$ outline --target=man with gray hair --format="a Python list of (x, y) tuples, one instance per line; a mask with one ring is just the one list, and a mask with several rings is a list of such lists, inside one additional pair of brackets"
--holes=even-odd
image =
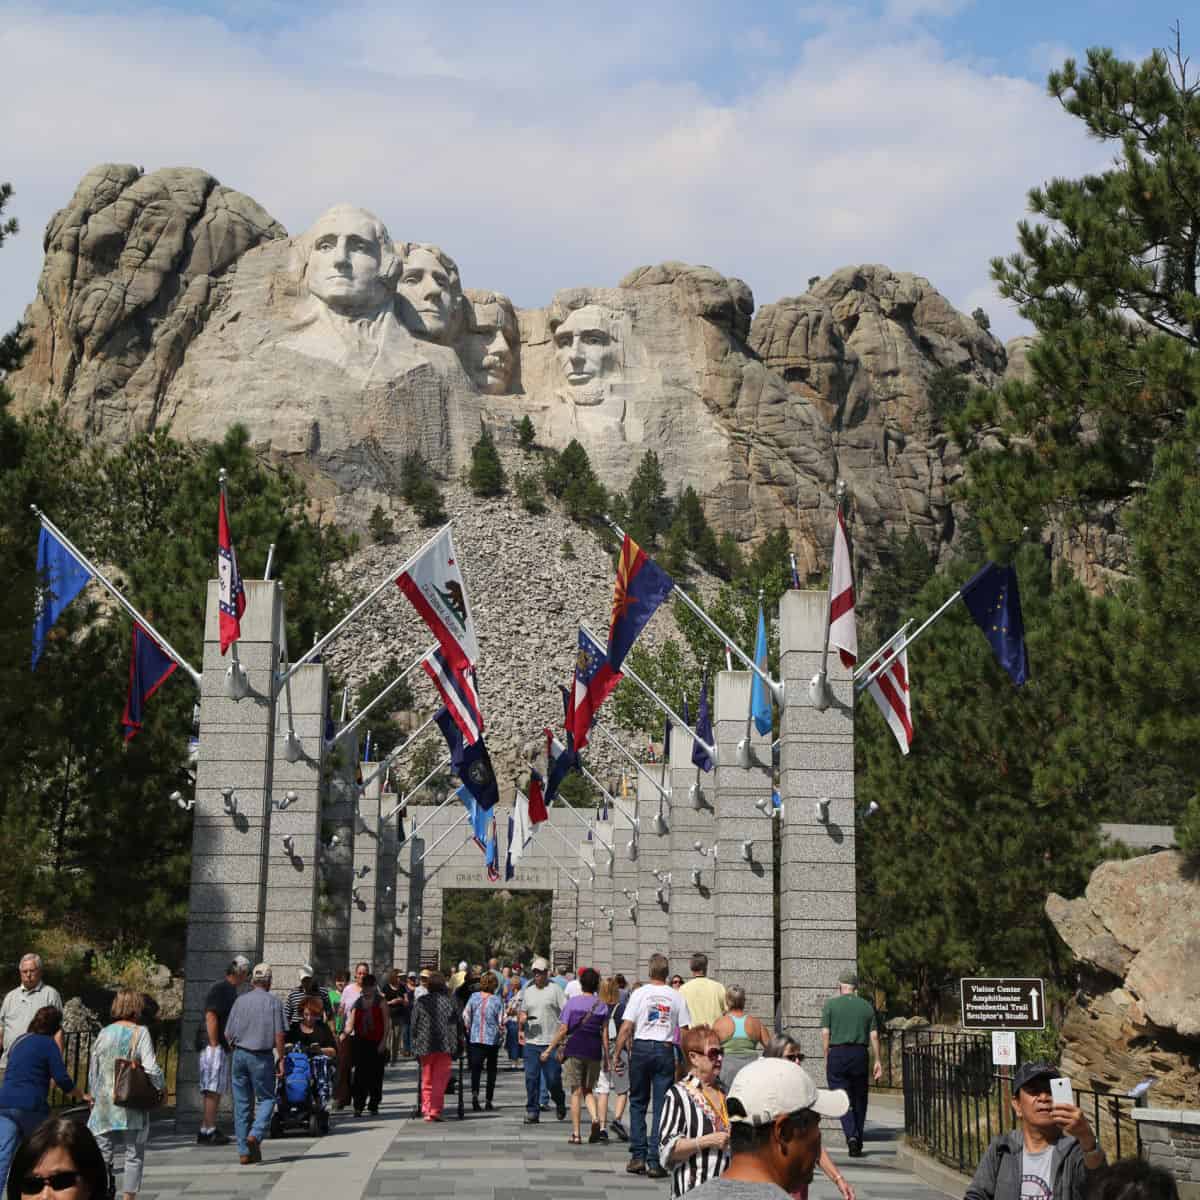
[(226, 1026), (225, 1039), (233, 1048), (231, 1078), (234, 1100), (235, 1129), (241, 1166), (262, 1162), (261, 1143), (267, 1134), (275, 1103), (275, 1075), (282, 1076), (284, 1069), (284, 1015), (282, 1002), (271, 993), (272, 969), (268, 963), (257, 963), (252, 970), (252, 990), (238, 997), (232, 1008)]
[[(50, 1006), (63, 1011), (63, 1002), (58, 991), (44, 982), (42, 958), (31, 951), (23, 956), (18, 965), (20, 984), (5, 996), (0, 1008), (0, 1073), (1, 1080), (7, 1067), (8, 1049), (17, 1038), (26, 1032), (35, 1014), (40, 1008)], [(63, 1042), (61, 1030), (54, 1036), (61, 1051)]]
[(223, 977), (211, 987), (205, 999), (203, 1020), (197, 1028), (195, 1046), (198, 1053), (199, 1080), (203, 1106), (202, 1122), (197, 1135), (197, 1145), (226, 1145), (230, 1139), (216, 1127), (221, 1096), (230, 1090), (231, 1079), (230, 1066), (231, 1051), (226, 1040), (226, 1025), (234, 1004), (250, 973), (250, 962), (244, 955), (236, 955), (227, 966)]

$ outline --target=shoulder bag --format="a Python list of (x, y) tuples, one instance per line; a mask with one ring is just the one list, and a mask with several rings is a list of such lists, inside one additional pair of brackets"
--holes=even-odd
[(129, 1058), (118, 1057), (114, 1062), (113, 1099), (116, 1105), (138, 1110), (150, 1110), (160, 1107), (166, 1097), (150, 1080), (142, 1064), (134, 1055), (141, 1027), (134, 1025)]

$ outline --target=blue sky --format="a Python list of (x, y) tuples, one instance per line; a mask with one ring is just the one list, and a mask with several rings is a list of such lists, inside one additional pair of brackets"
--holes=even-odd
[(376, 210), (397, 239), (436, 241), (458, 259), (466, 285), (505, 290), (521, 305), (545, 304), (559, 287), (613, 283), (636, 265), (673, 258), (706, 263), (749, 282), (759, 304), (804, 290), (808, 278), (854, 262), (881, 262), (925, 275), (963, 310), (982, 303), (1002, 337), (1025, 329), (990, 287), (988, 258), (1011, 252), (1027, 189), (1051, 177), (1101, 169), (1111, 156), (1044, 94), (1047, 68), (1098, 43), (1137, 59), (1167, 41), (1179, 8), (1161, 3), (922, 0), (742, 4), (670, 0), (640, 6), (466, 3), (407, 10), (374, 0), (334, 7), (309, 3), (1, 4), (6, 113), (0, 124), (0, 178), (12, 181), (22, 232), (0, 252), (0, 329), (17, 319), (36, 290), (42, 229), (88, 168), (102, 161), (198, 166), (253, 197), (295, 233), (331, 203), (346, 200)]

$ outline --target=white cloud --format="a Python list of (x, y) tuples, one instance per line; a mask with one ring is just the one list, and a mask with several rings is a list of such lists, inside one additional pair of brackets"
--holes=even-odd
[[(869, 260), (924, 274), (961, 307), (989, 293), (987, 260), (1012, 250), (1027, 188), (1053, 175), (1075, 175), (1103, 164), (1107, 155), (1034, 84), (947, 59), (936, 40), (906, 30), (866, 43), (852, 27), (826, 27), (789, 45), (731, 101), (681, 73), (678, 64), (704, 60), (720, 39), (671, 3), (627, 23), (607, 21), (560, 3), (521, 20), (454, 12), (400, 20), (391, 6), (336, 9), (271, 39), (233, 35), (217, 20), (185, 15), (68, 16), (31, 8), (0, 8), (5, 27), (6, 95), (31, 100), (7, 111), (0, 135), (0, 171), (18, 190), (12, 206), (24, 229), (0, 254), (0, 329), (11, 325), (33, 293), (40, 262), (40, 231), (86, 169), (100, 161), (199, 166), (253, 197), (295, 232), (331, 203), (346, 199), (378, 211), (396, 237), (437, 241), (458, 258), (466, 284), (506, 290), (522, 305), (545, 304), (556, 289), (577, 284), (611, 284), (635, 265), (671, 258), (707, 263), (750, 282), (759, 303), (803, 290), (808, 276)], [(1018, 320), (995, 299), (984, 303), (1001, 337), (1019, 331)]]

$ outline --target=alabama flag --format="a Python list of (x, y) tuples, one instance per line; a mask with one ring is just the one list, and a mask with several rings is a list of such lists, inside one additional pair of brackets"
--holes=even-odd
[(219, 625), (220, 652), (223, 656), (230, 646), (240, 638), (240, 619), (246, 609), (246, 598), (228, 523), (224, 490), (222, 486), (219, 505), (218, 537)]
[(843, 666), (850, 668), (857, 663), (857, 643), (854, 607), (855, 601), (852, 568), (847, 535), (843, 513), (839, 506), (835, 528), (830, 588), (830, 612), (829, 643), (838, 649)]
[(911, 700), (906, 647), (902, 647), (898, 655), (894, 655), (890, 647), (871, 663), (870, 671), (874, 672), (884, 662), (891, 659), (887, 666), (871, 683), (868, 689), (897, 740), (902, 754), (907, 755), (912, 743), (913, 733), (911, 717)]
[(450, 666), (462, 672), (475, 667), (479, 658), (477, 641), (462, 574), (455, 549), (450, 526), (446, 526), (397, 578), (396, 582), (435, 636)]

